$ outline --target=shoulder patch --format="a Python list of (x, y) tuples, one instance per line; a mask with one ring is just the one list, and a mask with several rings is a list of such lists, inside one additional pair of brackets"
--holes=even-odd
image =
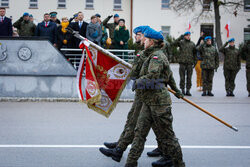
[(158, 59), (158, 57), (156, 56), (154, 56), (153, 59)]

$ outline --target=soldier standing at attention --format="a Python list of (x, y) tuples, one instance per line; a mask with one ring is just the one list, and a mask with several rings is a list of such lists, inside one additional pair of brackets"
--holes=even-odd
[(103, 26), (104, 26), (109, 29), (109, 37), (110, 37), (112, 42), (111, 47), (111, 49), (114, 49), (114, 44), (115, 46), (114, 39), (114, 33), (115, 29), (118, 25), (120, 19), (118, 14), (115, 14), (114, 17), (114, 22), (112, 23), (108, 23), (108, 21), (114, 16), (112, 15), (108, 16), (107, 18), (103, 20)]
[[(174, 41), (173, 45), (178, 46), (180, 49), (180, 54), (178, 59), (179, 65), (180, 84), (180, 88), (182, 91), (182, 93), (188, 96), (191, 96), (190, 90), (192, 85), (192, 78), (193, 68), (195, 65), (197, 60), (196, 57), (196, 47), (194, 43), (194, 42), (191, 41), (191, 33), (189, 32), (185, 32), (183, 37), (183, 35), (182, 35), (175, 41)], [(186, 84), (186, 93), (185, 90), (185, 82)]]
[(145, 31), (144, 35), (146, 38), (144, 45), (145, 50), (144, 53), (147, 57), (141, 68), (140, 72), (139, 77), (136, 81), (137, 88), (141, 91), (142, 95), (140, 96), (143, 103), (142, 109), (139, 116), (136, 126), (135, 131), (135, 136), (133, 140), (132, 147), (130, 150), (125, 167), (137, 167), (137, 162), (143, 151), (145, 142), (150, 129), (153, 126), (155, 126), (159, 132), (160, 136), (157, 136), (161, 144), (161, 149), (163, 153), (163, 158), (158, 161), (152, 163), (153, 166), (162, 166), (161, 161), (166, 157), (170, 156), (175, 167), (185, 167), (185, 163), (183, 161), (181, 148), (173, 130), (172, 125), (173, 117), (171, 113), (171, 98), (167, 88), (164, 84), (169, 84), (176, 93), (175, 95), (179, 98), (183, 96), (179, 89), (177, 88), (168, 62), (167, 57), (163, 52), (162, 47), (163, 41), (163, 37), (161, 33), (151, 29)]
[(248, 97), (250, 97), (250, 40), (248, 40), (244, 45), (241, 51), (242, 59), (245, 60), (246, 60), (246, 73), (247, 83)]
[(212, 87), (214, 74), (214, 70), (218, 71), (217, 70), (217, 69), (219, 66), (219, 58), (218, 53), (216, 49), (212, 44), (212, 38), (211, 36), (207, 36), (206, 38), (205, 36), (205, 44), (202, 44), (197, 47), (197, 50), (201, 53), (201, 57), (202, 61), (201, 64), (202, 72), (203, 90), (202, 96), (206, 96), (206, 95), (210, 96), (214, 96), (214, 94), (210, 91), (212, 91)]
[[(234, 94), (233, 92), (235, 88), (235, 79), (237, 74), (241, 67), (241, 63), (239, 51), (240, 50), (235, 47), (235, 40), (236, 39), (232, 38), (222, 46), (219, 51), (223, 53), (224, 55), (224, 64), (223, 68), (224, 72), (225, 82), (226, 96), (234, 96)], [(229, 43), (229, 47), (225, 47), (228, 45)]]

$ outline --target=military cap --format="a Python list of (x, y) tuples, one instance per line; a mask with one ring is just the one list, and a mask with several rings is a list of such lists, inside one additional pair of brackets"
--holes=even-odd
[(117, 15), (116, 13), (114, 16), (115, 19), (115, 17), (119, 17), (118, 13)]
[(210, 36), (206, 36), (204, 40), (207, 41), (205, 40), (212, 39), (212, 37)]
[(31, 14), (28, 16), (33, 18), (33, 15)]
[(101, 18), (101, 15), (97, 13), (96, 15), (95, 13), (95, 16)]
[(58, 12), (50, 12), (50, 16), (52, 17), (56, 17), (57, 13)]
[(136, 33), (141, 32), (143, 35), (145, 31), (149, 28), (151, 27), (147, 26), (139, 26), (137, 27), (133, 30), (134, 34), (138, 34)]
[(29, 13), (26, 12), (22, 15), (25, 16), (29, 16)]
[(148, 38), (159, 40), (161, 39), (162, 41), (164, 39), (163, 35), (159, 32), (151, 28), (149, 28), (144, 32), (144, 36)]
[(188, 31), (184, 33), (184, 36), (189, 35), (191, 35), (191, 32)]
[(229, 42), (234, 42), (235, 40), (236, 39), (232, 38), (227, 41)]

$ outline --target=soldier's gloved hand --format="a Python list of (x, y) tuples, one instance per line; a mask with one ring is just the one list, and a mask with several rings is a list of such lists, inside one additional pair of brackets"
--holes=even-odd
[(184, 35), (183, 34), (177, 39), (181, 39), (179, 40), (184, 39)]
[(184, 97), (184, 96), (180, 90), (179, 91), (178, 89), (174, 95), (179, 99)]
[(110, 18), (114, 16), (112, 15), (111, 15), (107, 17), (109, 17)]

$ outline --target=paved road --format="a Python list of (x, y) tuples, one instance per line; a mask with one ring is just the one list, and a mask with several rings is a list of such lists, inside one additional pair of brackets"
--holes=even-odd
[[(119, 167), (124, 166), (127, 156), (128, 150), (124, 153), (124, 157), (120, 163), (115, 162), (99, 153), (98, 148), (105, 141), (114, 141), (118, 138), (126, 120), (126, 115), (132, 103), (119, 103), (109, 119), (106, 118), (88, 109), (85, 104), (80, 103), (46, 102), (0, 102), (0, 167)], [(228, 128), (202, 113), (193, 107), (180, 100), (173, 97), (173, 102), (174, 128), (177, 136), (183, 148), (184, 159), (188, 167), (249, 167), (250, 161), (250, 100), (247, 96), (245, 85), (245, 74), (242, 69), (237, 77), (236, 98), (225, 97), (224, 84), (224, 80), (221, 69), (215, 76), (215, 87), (214, 89), (215, 97), (201, 97), (199, 92), (194, 88), (192, 90), (193, 95), (190, 99), (239, 129), (237, 133)], [(153, 148), (150, 148), (156, 145), (154, 133), (150, 132), (146, 143), (147, 147), (139, 161), (139, 167), (150, 167), (151, 162), (157, 160), (157, 158), (148, 158), (145, 153)], [(178, 81), (177, 66), (173, 66), (174, 72)]]

